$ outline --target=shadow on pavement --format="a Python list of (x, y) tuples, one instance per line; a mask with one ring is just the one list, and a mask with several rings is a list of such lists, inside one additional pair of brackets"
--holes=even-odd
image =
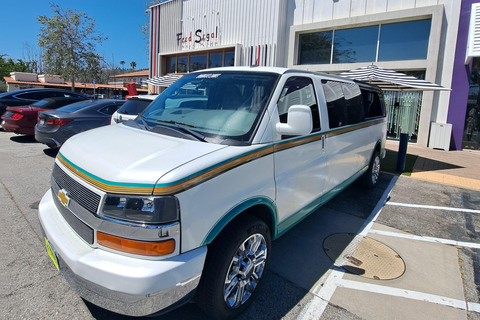
[(50, 157), (55, 158), (57, 155), (59, 151), (59, 148), (48, 148), (43, 150), (44, 154)]
[(33, 135), (16, 135), (16, 136), (9, 137), (11, 141), (19, 143), (25, 143), (23, 144), (30, 143), (38, 143)]

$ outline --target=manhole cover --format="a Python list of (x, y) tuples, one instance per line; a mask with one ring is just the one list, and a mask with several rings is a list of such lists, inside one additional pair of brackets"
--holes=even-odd
[(368, 278), (379, 280), (390, 280), (400, 277), (405, 272), (405, 264), (402, 258), (391, 248), (380, 242), (370, 238), (352, 234), (341, 233), (343, 234), (333, 234), (325, 239), (323, 246), (326, 253), (336, 266), (344, 268), (348, 272)]

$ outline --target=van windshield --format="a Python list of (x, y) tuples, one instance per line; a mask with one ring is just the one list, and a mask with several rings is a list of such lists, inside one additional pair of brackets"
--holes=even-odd
[(263, 114), (278, 79), (280, 75), (273, 73), (260, 72), (216, 71), (205, 72), (188, 74), (179, 79), (162, 93), (143, 113), (141, 118), (136, 120), (140, 125), (144, 121), (150, 129), (156, 126), (169, 126), (173, 125), (182, 127), (200, 134), (208, 142), (229, 144), (234, 142), (244, 144), (250, 141)]

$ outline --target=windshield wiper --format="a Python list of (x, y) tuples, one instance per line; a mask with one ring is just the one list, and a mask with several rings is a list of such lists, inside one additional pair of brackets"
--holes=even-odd
[(150, 131), (151, 128), (150, 127), (146, 121), (144, 116), (143, 115), (139, 115), (140, 120), (141, 120), (144, 127), (147, 131)]
[(187, 133), (192, 136), (196, 138), (198, 140), (204, 142), (208, 142), (205, 140), (205, 136), (193, 130), (186, 127), (197, 128), (194, 126), (189, 124), (178, 122), (171, 120), (166, 121), (164, 120), (157, 120), (157, 123), (162, 123), (171, 124), (175, 126), (175, 128), (180, 130), (185, 133)]

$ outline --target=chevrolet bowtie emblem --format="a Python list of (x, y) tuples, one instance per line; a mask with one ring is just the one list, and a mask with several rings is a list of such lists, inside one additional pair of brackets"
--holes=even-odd
[(70, 200), (71, 199), (67, 196), (67, 192), (63, 189), (60, 189), (58, 193), (58, 197), (63, 206), (68, 207)]

